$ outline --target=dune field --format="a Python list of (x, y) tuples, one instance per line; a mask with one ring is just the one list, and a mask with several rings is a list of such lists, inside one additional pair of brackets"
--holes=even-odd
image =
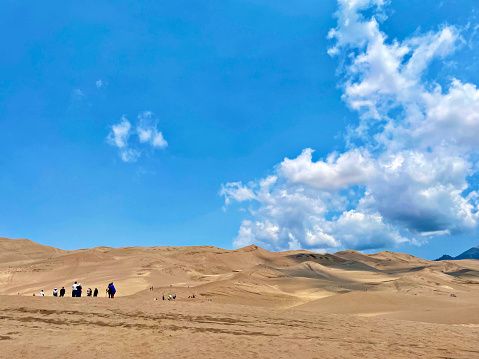
[[(226, 250), (210, 246), (188, 247), (157, 247), (97, 248), (66, 251), (38, 244), (29, 240), (0, 238), (0, 357), (59, 357), (68, 355), (110, 358), (150, 357), (207, 358), (239, 357), (246, 358), (479, 358), (479, 260), (463, 260), (429, 261), (402, 253), (384, 252), (368, 255), (353, 251), (324, 254), (302, 251), (270, 252), (254, 245), (236, 250)], [(71, 298), (71, 286), (76, 280), (83, 285), (83, 298)], [(115, 299), (107, 299), (104, 288), (113, 281), (118, 292)], [(52, 297), (53, 288), (66, 287), (66, 298)], [(86, 288), (99, 288), (99, 298), (86, 297)], [(170, 294), (178, 296), (176, 300), (162, 300)], [(41, 290), (45, 291), (45, 297), (38, 296)]]

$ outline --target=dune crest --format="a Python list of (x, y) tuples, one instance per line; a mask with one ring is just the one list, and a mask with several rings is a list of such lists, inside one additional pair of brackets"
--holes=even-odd
[[(193, 294), (202, 298), (210, 298), (219, 303), (269, 307), (281, 309), (294, 308), (302, 310), (365, 315), (402, 316), (412, 319), (410, 302), (422, 307), (427, 303), (443, 303), (434, 306), (438, 311), (459, 305), (463, 308), (469, 305), (474, 306), (478, 297), (479, 265), (473, 260), (451, 261), (429, 261), (406, 254), (387, 251), (367, 255), (353, 250), (342, 251), (334, 254), (303, 251), (271, 252), (255, 245), (233, 250), (227, 250), (211, 246), (167, 247), (130, 247), (118, 248), (100, 247), (68, 251), (46, 246), (24, 239), (0, 238), (0, 295), (30, 295), (44, 289), (48, 296), (53, 288), (64, 286), (69, 289), (74, 281), (82, 282), (84, 288), (99, 288), (102, 295), (106, 284), (114, 280), (120, 296), (134, 296), (140, 298), (150, 295), (147, 289), (153, 284), (156, 293), (168, 294), (173, 291), (183, 298)], [(476, 323), (476, 319), (460, 317), (457, 322)]]

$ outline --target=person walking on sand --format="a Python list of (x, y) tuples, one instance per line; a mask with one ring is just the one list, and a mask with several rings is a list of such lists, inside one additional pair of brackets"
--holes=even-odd
[(82, 291), (82, 287), (80, 282), (77, 287), (77, 291), (76, 293), (77, 297), (81, 297)]
[(41, 296), (43, 297), (44, 296), (44, 292), (45, 291), (41, 290), (40, 295)]
[(53, 295), (55, 297), (59, 296), (58, 295), (58, 291), (57, 288), (54, 288)]
[(89, 288), (87, 290), (87, 296), (90, 297), (92, 296), (92, 290), (93, 289)]
[(65, 293), (65, 289), (63, 286), (60, 290), (60, 297), (64, 297)]
[(97, 297), (98, 295), (98, 290), (96, 287), (93, 293), (93, 297)]
[(72, 286), (72, 297), (76, 297), (77, 295), (77, 291), (78, 285), (76, 280), (75, 282)]
[(110, 298), (112, 298), (113, 299), (115, 295), (116, 291), (115, 287), (114, 287), (113, 283), (114, 282), (110, 283), (108, 289), (109, 287), (109, 294)]

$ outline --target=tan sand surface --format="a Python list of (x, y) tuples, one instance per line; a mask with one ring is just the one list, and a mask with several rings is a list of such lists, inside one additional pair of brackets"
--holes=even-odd
[[(207, 358), (239, 357), (248, 358), (479, 358), (479, 261), (469, 260), (432, 262), (405, 254), (389, 252), (367, 255), (354, 251), (322, 254), (305, 251), (272, 252), (253, 246), (232, 251), (209, 246), (194, 247), (112, 248), (101, 247), (71, 251), (65, 251), (24, 240), (0, 238), (0, 357), (34, 358), (59, 357), (68, 355), (110, 358), (150, 357)], [(74, 280), (83, 284), (83, 298), (69, 298)], [(105, 298), (105, 287), (112, 280), (118, 290), (116, 299)], [(67, 288), (66, 298), (52, 298), (52, 288)], [(85, 297), (86, 289), (97, 287), (100, 292), (98, 299)], [(162, 301), (162, 295), (177, 294), (175, 301)], [(37, 296), (43, 288), (47, 297)], [(187, 298), (195, 293), (196, 299)]]

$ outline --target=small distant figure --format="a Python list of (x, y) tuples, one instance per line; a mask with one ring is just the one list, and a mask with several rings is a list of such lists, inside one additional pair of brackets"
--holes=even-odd
[(72, 297), (77, 297), (77, 291), (78, 285), (76, 280), (75, 282), (72, 286)]
[(176, 293), (173, 297), (174, 300), (176, 300)]
[(77, 293), (76, 291), (77, 297), (81, 297), (82, 291), (82, 287), (80, 282), (77, 287)]
[(163, 294), (162, 298), (164, 302), (165, 299), (165, 296)]
[(97, 297), (98, 295), (98, 290), (96, 287), (93, 293), (93, 297)]
[(151, 290), (149, 291), (153, 291), (154, 289), (153, 285), (151, 285), (149, 289)]
[(40, 295), (41, 296), (43, 297), (45, 295), (43, 290), (41, 290)]
[(108, 290), (109, 298), (112, 298), (113, 299), (115, 295), (116, 291), (115, 286), (114, 288), (113, 282), (108, 285)]
[(53, 295), (55, 297), (59, 296), (58, 295), (58, 291), (57, 288), (54, 288)]
[(65, 289), (63, 286), (60, 290), (60, 297), (64, 297), (65, 293)]
[(456, 294), (452, 294), (449, 296), (453, 297), (457, 297)]
[(87, 290), (87, 297), (91, 297), (92, 295), (92, 290), (93, 289), (89, 288)]

